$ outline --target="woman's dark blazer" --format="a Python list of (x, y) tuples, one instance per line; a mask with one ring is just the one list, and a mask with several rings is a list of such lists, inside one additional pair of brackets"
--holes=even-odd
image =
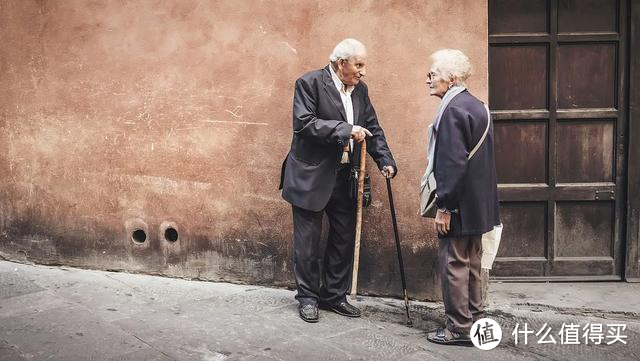
[(434, 168), (437, 185), (437, 207), (458, 211), (452, 215), (451, 229), (446, 237), (473, 235), (479, 235), (489, 231), (500, 222), (494, 149), (493, 125), (492, 123), (485, 140), (473, 157), (468, 161), (468, 155), (481, 138), (489, 120), (483, 103), (465, 90), (453, 98), (443, 113), (436, 135), (436, 141), (434, 161)]

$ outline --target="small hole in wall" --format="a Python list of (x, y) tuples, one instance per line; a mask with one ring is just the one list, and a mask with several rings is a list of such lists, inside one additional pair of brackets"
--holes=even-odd
[(177, 241), (179, 237), (178, 233), (176, 229), (172, 227), (170, 227), (166, 229), (164, 233), (164, 236), (167, 241), (173, 242)]
[(145, 231), (141, 229), (136, 229), (132, 234), (132, 240), (136, 243), (144, 243), (146, 240), (147, 236)]

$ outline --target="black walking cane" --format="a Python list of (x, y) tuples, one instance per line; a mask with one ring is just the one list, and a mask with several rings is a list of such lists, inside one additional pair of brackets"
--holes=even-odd
[(409, 309), (409, 305), (403, 261), (400, 242), (398, 230), (395, 210), (392, 191), (390, 178), (386, 178), (387, 189), (390, 207), (395, 240), (399, 264), (405, 304), (407, 320), (407, 326), (412, 326), (412, 322)]

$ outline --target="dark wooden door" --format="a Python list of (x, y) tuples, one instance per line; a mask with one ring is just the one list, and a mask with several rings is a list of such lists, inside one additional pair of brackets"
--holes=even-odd
[(623, 264), (623, 237), (626, 116), (625, 93), (625, 18), (627, 5), (625, 0), (554, 0), (542, 1), (520, 0), (489, 0), (489, 96), (495, 125), (495, 144), (502, 217), (505, 226), (502, 243), (492, 274), (497, 277), (555, 280), (588, 280), (621, 279)]

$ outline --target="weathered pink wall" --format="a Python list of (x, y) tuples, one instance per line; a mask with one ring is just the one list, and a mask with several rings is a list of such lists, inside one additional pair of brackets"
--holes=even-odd
[[(437, 244), (429, 221), (416, 217), (418, 184), (426, 162), (426, 130), (438, 101), (428, 97), (424, 82), (430, 53), (442, 47), (458, 47), (469, 55), (476, 71), (469, 88), (482, 99), (487, 99), (487, 2), (474, 0), (330, 1), (62, 1), (13, 0), (0, 3), (0, 256), (43, 263), (166, 274), (173, 276), (291, 286), (291, 210), (277, 190), (280, 166), (291, 139), (291, 104), (294, 80), (304, 72), (322, 67), (336, 42), (345, 37), (357, 37), (369, 47), (367, 85), (401, 171), (393, 182), (411, 294), (421, 298), (438, 298), (439, 289), (434, 269)], [(375, 202), (365, 213), (360, 284), (362, 293), (399, 294), (399, 279), (384, 180), (374, 172)], [(173, 223), (181, 237), (174, 244), (164, 240), (162, 228)], [(138, 226), (147, 230), (147, 241), (140, 245), (132, 243), (131, 232)]]

